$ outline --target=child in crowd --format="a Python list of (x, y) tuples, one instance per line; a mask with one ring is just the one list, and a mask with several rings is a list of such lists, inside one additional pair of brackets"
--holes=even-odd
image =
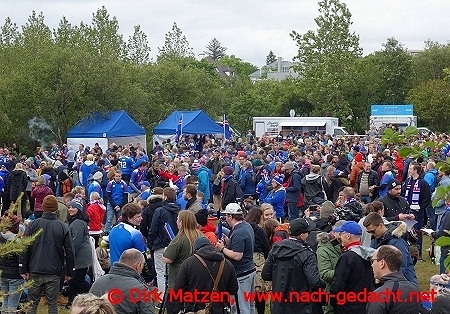
[(98, 192), (92, 192), (90, 196), (90, 201), (87, 207), (87, 212), (89, 219), (89, 235), (93, 237), (95, 241), (95, 247), (98, 247), (99, 241), (100, 236), (102, 232), (102, 222), (107, 208), (103, 204), (103, 200), (100, 196)]

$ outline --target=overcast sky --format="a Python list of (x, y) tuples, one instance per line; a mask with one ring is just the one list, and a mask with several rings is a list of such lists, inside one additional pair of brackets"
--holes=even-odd
[[(291, 60), (297, 53), (296, 45), (289, 35), (293, 29), (301, 34), (317, 28), (313, 18), (318, 17), (318, 1), (314, 0), (194, 0), (165, 0), (161, 1), (147, 0), (112, 0), (108, 1), (82, 0), (0, 0), (0, 25), (4, 24), (5, 18), (9, 16), (18, 26), (24, 25), (32, 11), (43, 12), (46, 24), (51, 28), (56, 28), (63, 15), (73, 24), (77, 25), (82, 21), (91, 24), (92, 14), (104, 5), (110, 14), (117, 17), (120, 28), (125, 40), (132, 34), (134, 25), (141, 25), (142, 30), (147, 34), (153, 60), (155, 60), (159, 47), (163, 46), (165, 33), (170, 31), (175, 21), (179, 26), (197, 55), (202, 53), (210, 40), (215, 37), (224, 46), (228, 48), (226, 54), (233, 54), (240, 58), (257, 66), (265, 65), (265, 58), (271, 49), (276, 55)], [(360, 44), (365, 55), (381, 49), (387, 38), (394, 37), (409, 49), (423, 49), (425, 40), (429, 39), (445, 44), (450, 40), (450, 0), (344, 0), (352, 14), (352, 29), (360, 38)]]

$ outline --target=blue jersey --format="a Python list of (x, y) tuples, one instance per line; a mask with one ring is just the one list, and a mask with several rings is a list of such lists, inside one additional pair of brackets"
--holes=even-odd
[(127, 195), (128, 187), (126, 183), (122, 180), (120, 182), (116, 182), (114, 180), (109, 182), (106, 188), (107, 193), (110, 195), (109, 201), (110, 203), (113, 207), (118, 206), (122, 206), (128, 199)]
[(146, 251), (146, 247), (145, 240), (143, 236), (140, 231), (134, 228), (128, 223), (121, 222), (117, 225), (111, 229), (109, 236), (110, 260), (111, 267), (114, 263), (114, 262), (118, 261), (122, 253), (127, 249), (134, 248), (143, 253)]
[(123, 156), (119, 158), (118, 163), (119, 170), (124, 174), (131, 175), (134, 169), (133, 170), (133, 165), (134, 163), (132, 158), (127, 156)]
[(92, 192), (96, 192), (99, 193), (100, 197), (103, 198), (103, 192), (100, 183), (95, 180), (88, 185), (88, 191), (87, 195), (89, 200)]

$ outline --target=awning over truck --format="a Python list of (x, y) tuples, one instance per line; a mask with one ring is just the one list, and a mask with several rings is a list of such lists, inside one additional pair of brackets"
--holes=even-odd
[(307, 127), (314, 126), (325, 126), (326, 122), (322, 121), (306, 121), (308, 122), (304, 122), (303, 126), (309, 126)]
[(303, 126), (308, 127), (321, 126), (321, 127), (325, 126), (326, 122), (324, 121), (297, 121), (284, 121), (279, 123), (279, 126), (284, 127), (301, 127)]

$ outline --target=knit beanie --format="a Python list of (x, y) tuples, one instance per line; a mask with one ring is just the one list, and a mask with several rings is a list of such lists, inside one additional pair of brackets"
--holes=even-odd
[(55, 196), (51, 195), (48, 195), (44, 198), (42, 206), (44, 212), (49, 212), (53, 213), (57, 211), (58, 209), (58, 202)]
[(334, 204), (330, 201), (326, 201), (321, 205), (320, 214), (320, 218), (327, 218), (333, 213), (335, 208)]

